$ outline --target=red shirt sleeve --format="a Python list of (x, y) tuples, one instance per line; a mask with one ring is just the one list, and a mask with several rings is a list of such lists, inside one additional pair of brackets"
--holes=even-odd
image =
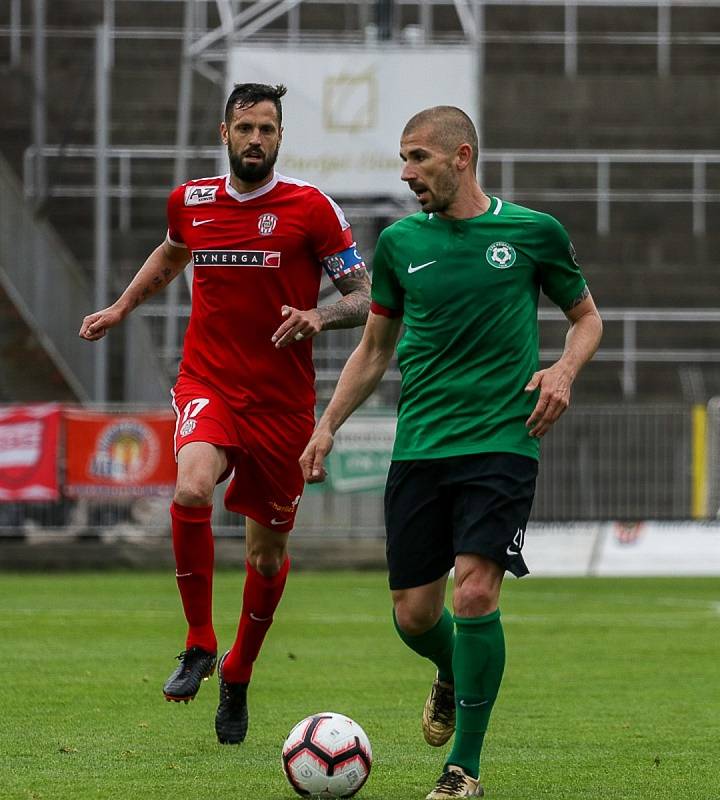
[(353, 244), (352, 231), (340, 207), (330, 198), (318, 190), (314, 193), (312, 208), (308, 210), (308, 217), (310, 221), (310, 233), (315, 254), (319, 261), (334, 254), (345, 250)]
[(401, 310), (389, 308), (373, 300), (371, 302), (370, 311), (375, 314), (390, 318), (396, 318), (402, 316), (403, 312)]
[(170, 194), (168, 198), (167, 207), (168, 230), (167, 237), (170, 243), (180, 246), (186, 246), (180, 229), (180, 222), (181, 218), (180, 211), (184, 204), (184, 186), (177, 186)]

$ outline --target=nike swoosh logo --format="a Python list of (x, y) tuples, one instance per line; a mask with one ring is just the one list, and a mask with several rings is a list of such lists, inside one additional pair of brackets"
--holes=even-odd
[(177, 578), (178, 577), (185, 577), (192, 576), (193, 573), (192, 572), (182, 573), (178, 573), (177, 570), (175, 574)]
[(272, 617), (267, 617), (263, 618), (256, 616), (251, 611), (249, 615), (251, 619), (252, 620), (258, 622), (263, 622), (270, 621)]
[(488, 704), (489, 700), (485, 700), (477, 703), (469, 703), (463, 699), (459, 699), (459, 705), (464, 708), (475, 708), (480, 707), (486, 704)]
[(433, 260), (414, 267), (411, 262), (408, 268), (408, 274), (411, 274), (420, 270), (437, 262), (437, 260)]
[(524, 528), (518, 528), (513, 538), (512, 542), (517, 548), (517, 550), (512, 550), (510, 544), (506, 549), (506, 553), (510, 556), (519, 556), (524, 544), (525, 532)]
[(284, 524), (290, 521), (290, 519), (279, 520), (272, 517), (271, 521), (271, 525), (279, 525)]
[(192, 226), (195, 227), (214, 221), (214, 218), (202, 220), (197, 220), (193, 217)]

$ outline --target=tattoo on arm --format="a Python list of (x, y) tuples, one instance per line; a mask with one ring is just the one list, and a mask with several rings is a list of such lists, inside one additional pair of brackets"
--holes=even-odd
[(585, 286), (581, 293), (563, 310), (568, 311), (575, 307), (587, 298), (590, 294), (589, 290), (587, 286)]
[(168, 266), (162, 269), (161, 273), (157, 274), (151, 279), (150, 283), (143, 287), (133, 304), (134, 309), (143, 302), (150, 296), (170, 282), (175, 274)]
[(370, 281), (366, 269), (363, 268), (334, 282), (336, 287), (343, 297), (335, 303), (318, 309), (324, 329), (333, 329), (350, 328), (362, 325), (366, 322), (370, 305)]

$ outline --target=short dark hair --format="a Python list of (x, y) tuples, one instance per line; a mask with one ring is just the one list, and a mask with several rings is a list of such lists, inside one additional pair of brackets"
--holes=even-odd
[(477, 133), (474, 124), (468, 115), (459, 108), (452, 106), (435, 106), (419, 112), (408, 121), (403, 132), (404, 136), (425, 125), (431, 126), (433, 139), (437, 143), (447, 152), (453, 150), (463, 143), (469, 144), (472, 150), (472, 167), (476, 172), (479, 156), (479, 145)]
[(248, 108), (266, 100), (273, 102), (276, 109), (278, 120), (278, 127), (282, 127), (282, 109), (281, 98), (287, 93), (287, 88), (281, 84), (273, 86), (264, 84), (252, 83), (235, 84), (235, 85), (226, 102), (224, 118), (228, 126), (232, 118), (233, 111), (236, 107), (243, 108)]

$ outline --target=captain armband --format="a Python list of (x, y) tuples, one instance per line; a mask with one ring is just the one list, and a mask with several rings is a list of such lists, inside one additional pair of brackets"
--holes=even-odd
[(322, 259), (322, 264), (325, 271), (331, 280), (336, 281), (365, 267), (365, 264), (357, 249), (356, 243), (353, 243), (350, 247), (345, 250), (326, 257)]

